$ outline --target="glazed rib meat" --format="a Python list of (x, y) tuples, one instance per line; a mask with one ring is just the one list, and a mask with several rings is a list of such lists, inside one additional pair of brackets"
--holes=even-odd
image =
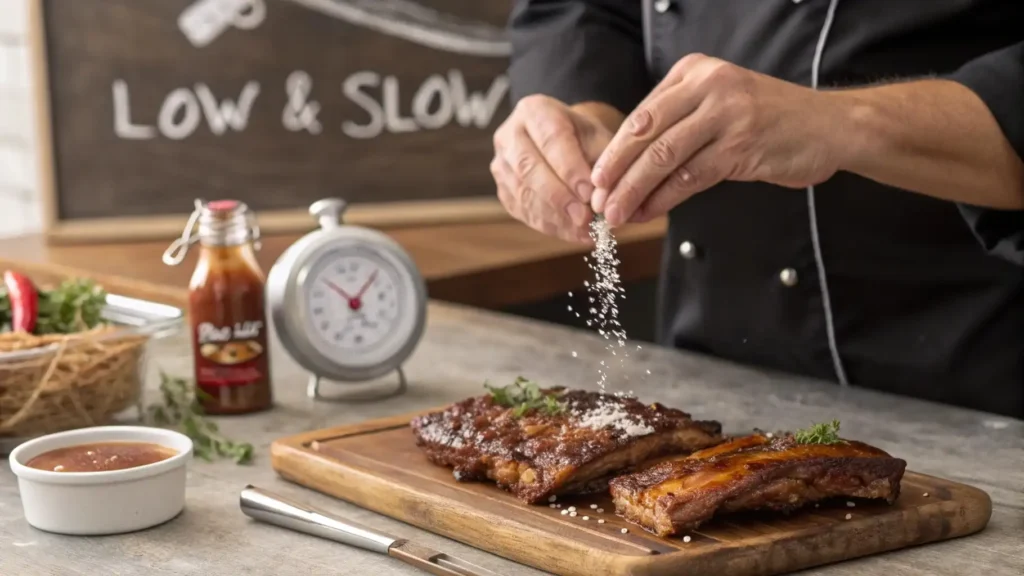
[(667, 460), (635, 473), (613, 479), (609, 484), (617, 513), (663, 537), (695, 528), (716, 514), (747, 510), (768, 510), (788, 512), (815, 501), (833, 497), (850, 497), (885, 500), (891, 504), (898, 496), (906, 462), (869, 445), (846, 439), (836, 444), (798, 444), (791, 434), (773, 439), (757, 434), (735, 439), (684, 457)]
[(626, 471), (652, 457), (670, 454), (686, 454), (721, 442), (721, 424), (711, 421), (694, 421), (687, 413), (658, 404), (646, 405), (635, 399), (579, 390), (547, 389), (543, 394), (556, 394), (565, 409), (553, 415), (541, 410), (532, 410), (518, 417), (513, 409), (497, 404), (491, 395), (469, 398), (445, 409), (418, 417), (411, 424), (418, 444), (433, 463), (452, 468), (456, 479), (462, 481), (491, 480), (527, 503), (538, 503), (552, 495), (585, 493), (606, 489), (608, 478), (615, 473)]

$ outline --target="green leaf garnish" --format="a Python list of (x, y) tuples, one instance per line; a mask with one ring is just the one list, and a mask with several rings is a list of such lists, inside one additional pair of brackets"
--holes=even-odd
[(233, 459), (237, 464), (245, 464), (251, 461), (254, 447), (248, 443), (233, 441), (220, 434), (217, 424), (207, 419), (199, 401), (208, 395), (198, 388), (190, 381), (161, 372), (160, 390), (162, 403), (149, 406), (147, 410), (148, 421), (151, 425), (176, 428), (193, 440), (193, 451), (196, 457), (209, 461), (216, 457)]
[(538, 384), (519, 375), (512, 384), (504, 387), (493, 387), (485, 382), (484, 386), (490, 393), (492, 398), (496, 404), (512, 409), (512, 415), (517, 418), (522, 417), (532, 410), (537, 410), (550, 415), (556, 415), (562, 412), (565, 408), (564, 404), (558, 401), (554, 394), (545, 394)]
[(837, 419), (830, 422), (815, 424), (806, 429), (798, 430), (794, 435), (795, 440), (801, 444), (816, 444), (827, 445), (841, 443), (842, 441), (839, 437), (840, 423)]

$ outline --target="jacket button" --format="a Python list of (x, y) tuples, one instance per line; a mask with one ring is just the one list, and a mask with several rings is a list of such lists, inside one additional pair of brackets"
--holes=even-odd
[(689, 241), (685, 241), (680, 244), (679, 248), (679, 252), (682, 257), (686, 259), (691, 259), (695, 258), (697, 254), (697, 250), (695, 245)]
[(796, 270), (792, 268), (785, 268), (780, 272), (779, 277), (781, 282), (787, 287), (791, 287), (795, 286), (798, 282), (798, 275)]
[(666, 13), (670, 9), (672, 4), (671, 0), (655, 0), (653, 4), (655, 11), (661, 14)]

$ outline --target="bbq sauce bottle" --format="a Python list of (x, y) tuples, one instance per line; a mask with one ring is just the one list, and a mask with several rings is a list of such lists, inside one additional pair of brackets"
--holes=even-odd
[(218, 200), (204, 204), (198, 201), (189, 227), (180, 241), (187, 246), (192, 243), (191, 231), (198, 222), (199, 257), (189, 285), (189, 314), (195, 366), (195, 384), (204, 394), (200, 401), (207, 414), (241, 414), (264, 410), (273, 406), (264, 294), (265, 275), (256, 260), (254, 244), (259, 238), (252, 214), (244, 203), (232, 200)]

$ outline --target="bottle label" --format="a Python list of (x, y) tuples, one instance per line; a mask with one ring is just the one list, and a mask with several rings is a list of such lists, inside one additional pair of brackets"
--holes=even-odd
[(197, 381), (202, 386), (241, 386), (254, 383), (265, 377), (263, 357), (266, 353), (266, 341), (263, 321), (243, 321), (230, 326), (218, 326), (209, 322), (201, 322), (196, 327), (196, 339), (199, 355), (203, 361), (197, 363)]

